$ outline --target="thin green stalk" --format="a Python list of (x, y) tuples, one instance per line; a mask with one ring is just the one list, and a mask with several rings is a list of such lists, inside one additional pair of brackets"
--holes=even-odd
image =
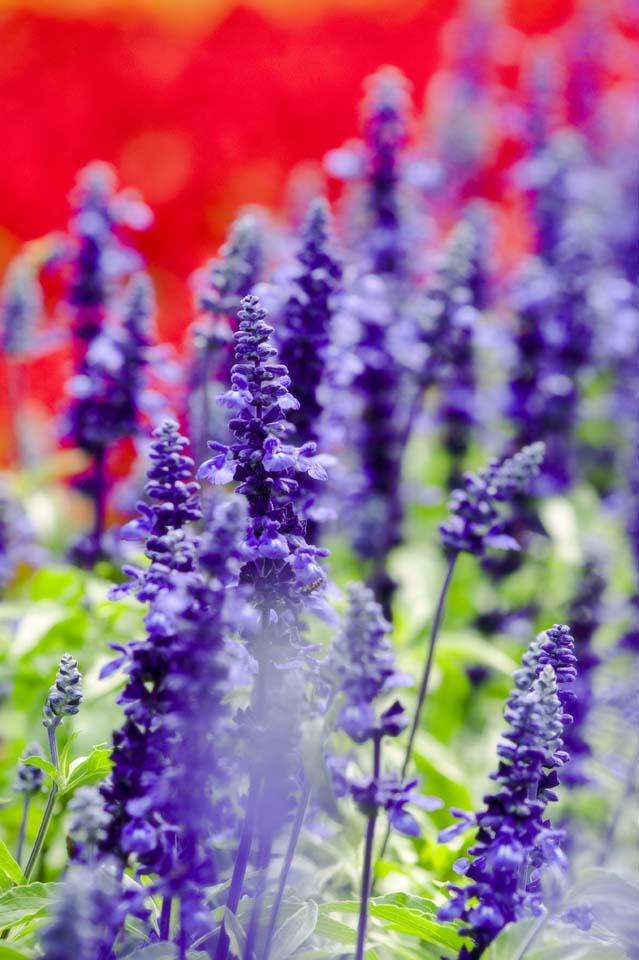
[[(376, 805), (368, 816), (365, 845), (360, 904), (355, 960), (363, 960), (365, 947), (366, 934), (368, 919), (368, 907), (371, 890), (371, 885), (373, 850), (375, 826), (378, 813), (378, 809)], [(374, 750), (373, 777), (375, 781), (379, 781), (381, 762), (381, 736), (376, 734), (373, 742)]]
[[(402, 780), (404, 779), (410, 760), (415, 739), (419, 726), (432, 670), (437, 639), (441, 625), (445, 606), (457, 559), (459, 554), (456, 550), (450, 555), (447, 569), (438, 600), (429, 635), (428, 649), (427, 656), (419, 688), (417, 703), (405, 752), (401, 773)], [(391, 828), (389, 823), (378, 855), (379, 859), (383, 859), (388, 843)]]
[(628, 802), (637, 788), (636, 778), (639, 765), (639, 746), (630, 763), (624, 787), (604, 834), (600, 851), (596, 862), (598, 867), (603, 867), (607, 861), (610, 854), (613, 849), (613, 840), (624, 811), (628, 806)]
[[(53, 780), (41, 822), (31, 853), (24, 871), (24, 876), (28, 882), (33, 871), (44, 843), (53, 811), (58, 790), (57, 784)], [(48, 728), (48, 736), (51, 761), (57, 771), (59, 768), (59, 761), (56, 736), (57, 724)]]
[(31, 797), (27, 791), (24, 796), (22, 813), (17, 843), (16, 858), (17, 863), (20, 864), (22, 857), (24, 843), (28, 818), (28, 814)]
[[(245, 817), (233, 869), (226, 908), (235, 914), (243, 891), (244, 880), (253, 843), (253, 839), (264, 777), (262, 771), (256, 771), (254, 763), (251, 770)], [(254, 690), (253, 703), (256, 720), (259, 724), (264, 714), (266, 703), (268, 682), (267, 671), (268, 666), (267, 635), (267, 616), (265, 611), (262, 611), (262, 643), (260, 650), (262, 654), (259, 660), (257, 680)], [(215, 960), (227, 960), (230, 944), (230, 938), (222, 921), (215, 953)]]
[(278, 886), (272, 909), (261, 960), (268, 960), (270, 950), (289, 873), (306, 814), (311, 793), (310, 782), (305, 778), (302, 792), (299, 803), (280, 874)]

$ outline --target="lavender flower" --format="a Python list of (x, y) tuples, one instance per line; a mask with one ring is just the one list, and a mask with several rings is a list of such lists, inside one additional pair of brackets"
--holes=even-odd
[(66, 871), (57, 902), (54, 907), (52, 918), (43, 931), (40, 942), (43, 960), (68, 960), (72, 957), (76, 960), (110, 960), (114, 942), (131, 897), (122, 893), (117, 865), (106, 862), (98, 869), (93, 865), (75, 864)]
[(301, 233), (301, 247), (297, 256), (299, 270), (292, 283), (292, 291), (284, 307), (277, 333), (281, 342), (280, 355), (282, 363), (287, 367), (293, 394), (299, 402), (299, 409), (289, 411), (289, 419), (294, 425), (299, 442), (319, 441), (318, 427), (322, 409), (318, 395), (318, 390), (323, 379), (335, 296), (341, 277), (341, 268), (332, 251), (329, 234), (330, 212), (326, 201), (320, 198), (311, 203)]
[(463, 478), (464, 487), (453, 492), (449, 504), (450, 515), (447, 521), (439, 526), (442, 544), (450, 551), (471, 553), (480, 556), (489, 548), (515, 550), (519, 548), (515, 540), (504, 533), (498, 505), (511, 500), (515, 494), (525, 491), (532, 481), (538, 474), (544, 455), (544, 443), (535, 443), (525, 447), (512, 457), (500, 462), (495, 460), (478, 473), (466, 473)]
[(124, 862), (134, 853), (141, 857), (154, 853), (158, 861), (163, 842), (166, 853), (170, 857), (171, 837), (167, 841), (155, 808), (164, 790), (163, 776), (166, 768), (170, 724), (162, 722), (169, 679), (177, 664), (174, 651), (181, 604), (161, 603), (162, 596), (178, 586), (181, 579), (194, 575), (196, 545), (185, 526), (201, 516), (197, 496), (198, 485), (189, 479), (193, 464), (182, 452), (188, 441), (180, 435), (175, 421), (165, 421), (155, 432), (150, 456), (152, 461), (146, 491), (153, 504), (138, 504), (141, 519), (132, 523), (134, 534), (146, 533), (151, 566), (143, 572), (133, 567), (124, 568), (132, 577), (131, 583), (117, 590), (116, 595), (135, 587), (140, 599), (153, 601), (145, 622), (150, 635), (146, 640), (131, 642), (103, 672), (105, 676), (123, 664), (128, 675), (128, 682), (119, 698), (125, 712), (124, 725), (114, 733), (113, 770), (110, 780), (102, 789), (106, 809), (111, 819), (102, 851), (110, 851)]
[(37, 767), (25, 764), (23, 761), (31, 757), (36, 757), (44, 759), (44, 753), (38, 742), (32, 742), (26, 747), (18, 764), (16, 774), (16, 778), (13, 784), (14, 791), (28, 795), (36, 794), (41, 791), (44, 780), (44, 772)]
[(428, 351), (421, 377), (422, 388), (437, 384), (442, 394), (437, 418), (443, 425), (443, 444), (451, 458), (449, 485), (453, 487), (459, 483), (459, 468), (468, 449), (473, 427), (477, 421), (476, 378), (474, 340), (479, 313), (487, 306), (487, 281), (482, 249), (487, 228), (486, 219), (478, 209), (468, 208), (465, 216), (451, 234), (444, 253), (444, 260), (425, 300), (426, 320), (422, 336)]
[(247, 295), (260, 278), (264, 256), (262, 231), (258, 218), (249, 212), (240, 216), (231, 227), (228, 240), (221, 248), (219, 258), (210, 262), (206, 269), (206, 278), (197, 289), (197, 305), (202, 314), (193, 327), (193, 344), (195, 352), (190, 373), (190, 418), (192, 425), (191, 434), (198, 437), (196, 449), (204, 455), (207, 440), (211, 433), (212, 414), (211, 405), (212, 381), (228, 385), (231, 362), (229, 348), (235, 317), (240, 306), (241, 298)]
[(35, 542), (35, 533), (30, 521), (19, 502), (12, 497), (0, 485), (0, 590), (8, 586), (13, 580), (22, 565), (35, 566), (42, 562), (45, 553)]
[(556, 800), (557, 769), (568, 762), (569, 756), (563, 748), (564, 701), (570, 694), (565, 688), (575, 677), (572, 637), (565, 626), (556, 625), (532, 643), (515, 678), (516, 685), (506, 704), (505, 717), (510, 727), (498, 745), (499, 767), (492, 777), (499, 784), (499, 791), (484, 798), (486, 808), (477, 815), (453, 810), (461, 822), (440, 834), (440, 841), (445, 842), (472, 825), (479, 827), (474, 845), (469, 848), (472, 861), (457, 861), (456, 870), (471, 880), (467, 886), (450, 885), (451, 899), (438, 913), (441, 920), (462, 919), (468, 925), (459, 932), (472, 937), (474, 948), (461, 947), (458, 960), (476, 960), (506, 924), (521, 919), (529, 912), (538, 915), (542, 909), (540, 876), (545, 863), (566, 866), (560, 849), (561, 833), (552, 829), (544, 814), (547, 803)]
[(68, 301), (73, 314), (74, 336), (87, 344), (100, 333), (118, 280), (140, 268), (140, 258), (122, 240), (122, 228), (146, 229), (151, 221), (151, 213), (134, 191), (116, 192), (115, 174), (107, 164), (93, 162), (79, 173), (76, 186), (71, 195), (73, 214), (70, 224), (71, 246), (71, 276), (68, 292)]
[(109, 816), (104, 807), (104, 801), (98, 786), (86, 786), (77, 790), (69, 803), (68, 809), (72, 815), (69, 825), (68, 841), (72, 849), (72, 857), (75, 862), (92, 862), (100, 845), (104, 842), (109, 821)]
[(443, 805), (439, 799), (420, 797), (415, 791), (417, 780), (403, 783), (397, 775), (382, 774), (381, 745), (384, 736), (397, 737), (404, 730), (408, 721), (398, 700), (381, 712), (375, 708), (375, 701), (387, 691), (411, 681), (396, 671), (393, 649), (389, 639), (390, 625), (385, 619), (372, 591), (361, 584), (350, 584), (348, 591), (348, 607), (343, 627), (322, 666), (325, 680), (335, 685), (345, 699), (336, 722), (358, 745), (371, 740), (373, 747), (373, 763), (372, 778), (350, 780), (342, 775), (334, 781), (338, 794), (349, 792), (367, 820), (356, 960), (363, 960), (371, 881), (372, 853), (376, 820), (380, 809), (387, 810), (390, 825), (409, 835), (419, 835), (418, 823), (404, 807), (410, 802), (431, 810)]
[(232, 371), (230, 391), (219, 400), (235, 414), (228, 425), (237, 440), (228, 447), (214, 440), (208, 443), (215, 455), (199, 467), (198, 477), (216, 484), (238, 481), (236, 492), (244, 495), (248, 501), (249, 521), (246, 543), (249, 558), (242, 569), (242, 581), (252, 585), (256, 593), (256, 601), (270, 622), (280, 619), (278, 643), (285, 655), (286, 645), (299, 646), (299, 633), (296, 619), (298, 610), (309, 605), (322, 613), (326, 609), (320, 597), (327, 581), (316, 559), (326, 553), (308, 544), (304, 538), (304, 522), (297, 512), (298, 476), (304, 473), (317, 480), (326, 479), (326, 472), (315, 455), (315, 443), (309, 442), (298, 448), (282, 441), (293, 430), (286, 414), (300, 406), (288, 391), (290, 381), (285, 366), (277, 362), (277, 353), (271, 342), (272, 329), (265, 321), (266, 313), (256, 296), (243, 298), (239, 329), (235, 335), (236, 361)]
[(0, 307), (0, 342), (3, 352), (8, 356), (16, 358), (23, 357), (33, 346), (35, 327), (43, 309), (42, 292), (33, 266), (26, 257), (18, 257), (10, 264), (5, 276)]
[(66, 716), (78, 714), (82, 696), (81, 676), (79, 672), (77, 662), (71, 654), (63, 654), (60, 660), (54, 684), (51, 686), (43, 708), (42, 723), (45, 728), (55, 730)]

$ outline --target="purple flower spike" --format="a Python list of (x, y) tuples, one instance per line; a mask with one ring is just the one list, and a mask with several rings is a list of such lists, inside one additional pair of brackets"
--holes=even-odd
[(278, 335), (282, 343), (280, 354), (291, 378), (292, 390), (301, 405), (290, 417), (301, 443), (318, 440), (317, 428), (321, 412), (317, 391), (323, 377), (334, 300), (341, 278), (341, 267), (333, 252), (329, 234), (330, 214), (328, 202), (320, 197), (311, 204), (301, 232), (301, 246), (297, 256), (299, 269), (292, 282), (292, 291), (282, 313)]
[(501, 462), (493, 461), (479, 473), (466, 473), (463, 477), (463, 488), (454, 491), (449, 502), (450, 515), (448, 520), (440, 526), (440, 536), (443, 545), (450, 551), (467, 552), (480, 556), (489, 548), (501, 550), (516, 550), (520, 548), (515, 540), (504, 532), (498, 505), (512, 500), (516, 494), (525, 492), (539, 472), (544, 455), (544, 443), (534, 443), (522, 449), (512, 457)]
[(282, 620), (287, 626), (280, 634), (282, 657), (286, 659), (300, 643), (297, 614), (304, 605), (328, 614), (321, 596), (327, 580), (315, 558), (326, 554), (305, 541), (305, 522), (299, 511), (300, 480), (305, 474), (316, 480), (326, 476), (311, 442), (299, 448), (285, 441), (294, 429), (287, 416), (300, 407), (289, 391), (290, 380), (286, 366), (278, 361), (277, 351), (272, 342), (273, 329), (266, 322), (266, 312), (257, 297), (247, 296), (241, 302), (239, 330), (234, 334), (236, 362), (231, 372), (231, 389), (218, 400), (230, 408), (233, 414), (228, 425), (236, 441), (228, 446), (215, 441), (208, 443), (215, 455), (200, 466), (197, 477), (217, 484), (234, 479), (237, 484), (236, 492), (245, 496), (248, 503), (249, 523), (246, 538), (246, 560), (242, 572), (242, 581), (253, 586), (255, 602), (269, 621)]
[(564, 836), (544, 818), (546, 804), (556, 800), (557, 770), (570, 760), (562, 739), (565, 716), (563, 703), (569, 694), (565, 687), (575, 679), (573, 641), (567, 626), (555, 625), (533, 641), (523, 659), (522, 669), (515, 674), (515, 685), (506, 704), (505, 717), (509, 725), (498, 746), (499, 765), (492, 777), (498, 784), (498, 792), (484, 797), (485, 809), (476, 815), (456, 810), (451, 811), (462, 822), (442, 832), (439, 842), (446, 842), (470, 826), (478, 827), (474, 844), (469, 849), (470, 861), (459, 860), (455, 869), (471, 881), (465, 886), (450, 885), (451, 899), (438, 913), (441, 920), (462, 919), (467, 925), (459, 931), (473, 939), (474, 947), (461, 947), (457, 960), (477, 960), (505, 925), (531, 914), (539, 915), (542, 909), (540, 877), (545, 864), (553, 863), (563, 870), (566, 861), (559, 846)]

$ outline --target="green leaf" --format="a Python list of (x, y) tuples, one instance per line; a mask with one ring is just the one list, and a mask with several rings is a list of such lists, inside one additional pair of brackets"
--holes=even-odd
[(279, 927), (273, 938), (271, 952), (271, 960), (287, 960), (306, 940), (315, 930), (318, 918), (318, 905), (312, 900), (303, 905)]
[(437, 659), (460, 658), (470, 662), (482, 664), (510, 677), (519, 666), (516, 662), (496, 646), (476, 637), (448, 633), (441, 636), (438, 642)]
[(64, 788), (64, 794), (74, 791), (81, 786), (93, 784), (102, 780), (107, 776), (111, 769), (111, 749), (103, 744), (94, 747), (89, 756), (78, 758), (71, 763), (69, 775)]
[(0, 944), (0, 960), (30, 960), (29, 955), (20, 951), (9, 945), (4, 944)]
[(178, 954), (176, 945), (172, 943), (163, 942), (148, 945), (136, 950), (132, 953), (128, 955), (128, 960), (177, 960)]
[(44, 758), (36, 756), (31, 756), (20, 761), (26, 765), (35, 767), (43, 771), (48, 776), (60, 787), (64, 787), (64, 779), (54, 764)]
[(520, 960), (527, 955), (526, 951), (538, 934), (546, 918), (542, 917), (525, 920), (514, 924), (508, 924), (499, 934), (482, 956), (482, 960)]
[(356, 943), (356, 929), (331, 917), (323, 915), (320, 911), (316, 926), (316, 931), (317, 935), (325, 938), (337, 943), (350, 946)]
[(26, 883), (24, 875), (19, 865), (11, 854), (4, 842), (0, 839), (0, 872), (11, 880), (16, 884), (21, 885)]
[(370, 908), (370, 915), (384, 921), (384, 928), (421, 939), (439, 946), (458, 950), (463, 942), (453, 927), (435, 920), (432, 915), (401, 906), (371, 903)]
[(34, 918), (43, 913), (55, 900), (61, 884), (33, 882), (13, 888), (0, 895), (0, 929), (5, 929)]
[(60, 771), (65, 779), (68, 775), (70, 762), (70, 752), (73, 745), (78, 736), (78, 732), (73, 732), (69, 735), (65, 744), (60, 753), (59, 764)]
[(228, 934), (231, 946), (237, 956), (243, 956), (245, 950), (246, 940), (246, 934), (237, 917), (229, 909), (225, 908), (224, 915), (224, 928)]

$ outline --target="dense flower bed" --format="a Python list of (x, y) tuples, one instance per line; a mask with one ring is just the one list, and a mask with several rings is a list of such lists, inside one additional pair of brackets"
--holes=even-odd
[[(151, 209), (102, 162), (84, 167), (70, 196), (69, 228), (18, 254), (6, 274), (0, 304), (0, 336), (11, 418), (11, 463), (0, 488), (0, 702), (5, 718), (1, 731), (0, 960), (299, 960), (421, 958), (469, 960), (631, 960), (638, 957), (632, 799), (639, 771), (636, 743), (639, 633), (639, 131), (609, 121), (637, 110), (630, 83), (607, 83), (601, 52), (613, 34), (576, 19), (560, 44), (528, 44), (516, 95), (495, 84), (501, 24), (479, 12), (454, 23), (452, 54), (417, 124), (409, 83), (397, 68), (382, 67), (366, 81), (360, 136), (329, 152), (324, 165), (338, 196), (332, 204), (310, 180), (303, 217), (290, 224), (263, 209), (240, 211), (218, 256), (193, 277), (194, 316), (179, 349), (156, 341), (154, 291), (136, 240), (152, 221)], [(41, 443), (29, 418), (32, 360), (63, 344), (72, 365), (62, 416), (46, 424), (58, 443)], [(479, 199), (494, 130), (507, 130), (515, 148), (499, 180), (501, 204)]]

